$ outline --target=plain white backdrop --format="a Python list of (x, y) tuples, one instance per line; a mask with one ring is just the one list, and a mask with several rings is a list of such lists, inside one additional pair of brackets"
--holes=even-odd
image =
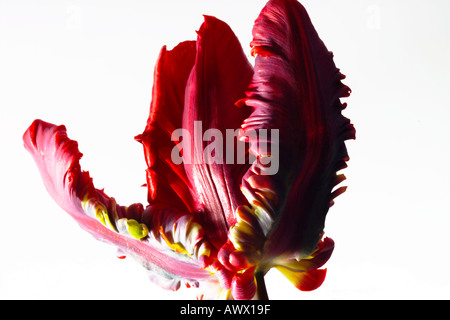
[[(150, 283), (142, 267), (130, 259), (117, 260), (115, 248), (97, 241), (80, 229), (76, 223), (52, 201), (44, 187), (35, 164), (23, 147), (22, 134), (36, 117), (57, 124), (66, 124), (70, 138), (77, 140), (83, 155), (82, 168), (89, 171), (97, 188), (103, 188), (120, 203), (146, 202), (145, 177), (145, 164), (141, 145), (132, 138), (143, 131), (148, 114), (154, 66), (160, 49), (164, 44), (170, 48), (182, 41), (195, 38), (204, 14), (213, 15), (227, 22), (235, 32), (248, 54), (252, 24), (266, 2), (261, 0), (195, 1), (112, 1), (0, 0), (0, 299), (192, 299), (195, 293), (185, 288), (175, 293), (162, 290)], [(269, 295), (271, 299), (450, 299), (449, 213), (450, 102), (450, 2), (445, 0), (304, 0), (304, 4), (319, 34), (329, 49), (334, 52), (336, 64), (347, 77), (345, 81), (353, 90), (345, 113), (357, 128), (357, 140), (347, 143), (351, 160), (346, 171), (348, 191), (338, 198), (327, 219), (326, 234), (337, 242), (335, 252), (327, 264), (328, 274), (323, 286), (313, 292), (300, 292), (274, 270), (266, 276)]]

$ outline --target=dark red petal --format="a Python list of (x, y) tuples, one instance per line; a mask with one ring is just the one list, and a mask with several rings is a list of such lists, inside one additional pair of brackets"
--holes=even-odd
[[(186, 103), (183, 118), (183, 126), (190, 134), (190, 142), (183, 144), (183, 151), (191, 155), (191, 164), (185, 163), (187, 175), (193, 187), (201, 224), (208, 229), (211, 242), (218, 247), (224, 244), (229, 226), (234, 224), (236, 220), (234, 212), (238, 205), (246, 201), (239, 188), (241, 178), (248, 167), (242, 164), (225, 163), (225, 150), (222, 149), (222, 163), (208, 163), (211, 159), (210, 155), (203, 157), (203, 152), (213, 142), (203, 141), (203, 134), (209, 129), (216, 129), (224, 138), (223, 145), (225, 146), (226, 129), (237, 130), (242, 122), (249, 114), (249, 108), (237, 108), (234, 103), (245, 96), (245, 91), (253, 73), (252, 68), (247, 59), (236, 36), (227, 24), (213, 17), (205, 16), (205, 20), (198, 32), (196, 61), (186, 88)], [(196, 121), (200, 121), (202, 129), (196, 134)]]
[(147, 171), (148, 203), (157, 203), (169, 205), (190, 213), (193, 209), (193, 203), (189, 188), (189, 183), (182, 164), (174, 164), (171, 158), (171, 153), (176, 144), (171, 138), (172, 132), (182, 126), (182, 117), (184, 106), (186, 84), (196, 56), (196, 46), (195, 41), (187, 41), (181, 43), (169, 52), (164, 46), (160, 53), (155, 69), (150, 112), (144, 132), (135, 138), (143, 144), (146, 163), (148, 167)]
[[(251, 152), (259, 158), (243, 178), (243, 191), (251, 205), (251, 209), (241, 211), (257, 218), (259, 226), (267, 237), (264, 249), (265, 258), (270, 259), (285, 254), (301, 257), (308, 256), (315, 250), (323, 232), (325, 218), (333, 198), (345, 189), (341, 189), (332, 194), (333, 189), (341, 180), (335, 173), (344, 167), (348, 157), (344, 141), (355, 138), (355, 131), (349, 120), (342, 115), (343, 106), (339, 98), (349, 96), (350, 89), (340, 82), (344, 77), (335, 66), (332, 56), (319, 37), (302, 5), (294, 0), (273, 0), (268, 2), (255, 23), (253, 31), (252, 52), (256, 57), (255, 72), (245, 99), (239, 102), (253, 108), (252, 114), (243, 122), (243, 135), (252, 130), (279, 129), (279, 142), (271, 136), (267, 140), (250, 136)], [(262, 162), (279, 147), (279, 171), (272, 175), (267, 175), (268, 167)], [(248, 217), (243, 217), (241, 221), (253, 221)], [(260, 143), (268, 141), (267, 147)], [(237, 248), (240, 243), (234, 243)]]
[[(279, 243), (277, 248), (271, 244), (270, 249), (276, 252), (293, 251), (300, 253), (310, 252), (316, 248), (317, 244), (323, 233), (325, 218), (329, 208), (333, 189), (339, 181), (336, 173), (344, 167), (348, 157), (344, 140), (355, 139), (355, 129), (348, 119), (342, 115), (343, 105), (340, 98), (349, 96), (351, 90), (340, 82), (345, 78), (335, 66), (332, 53), (328, 51), (313, 26), (305, 9), (297, 1), (285, 1), (285, 10), (291, 25), (290, 39), (298, 37), (302, 39), (289, 51), (283, 50), (291, 64), (291, 71), (295, 76), (297, 80), (294, 86), (295, 92), (295, 100), (291, 101), (291, 106), (297, 113), (296, 122), (291, 120), (292, 128), (300, 126), (299, 138), (292, 147), (297, 147), (295, 160), (290, 167), (294, 177), (292, 187), (289, 192), (279, 227), (273, 232), (272, 240), (280, 237), (291, 238), (290, 242)], [(275, 4), (284, 1), (274, 1)]]
[(326, 237), (323, 241), (319, 242), (318, 246), (317, 251), (312, 254), (313, 258), (309, 260), (303, 261), (301, 261), (304, 265), (307, 270), (317, 269), (321, 267), (328, 261), (331, 256), (334, 249), (334, 241), (330, 238)]
[[(37, 164), (46, 188), (54, 200), (77, 221), (82, 228), (98, 239), (109, 243), (117, 247), (123, 252), (137, 259), (148, 268), (158, 271), (164, 271), (163, 275), (179, 281), (178, 277), (189, 280), (199, 280), (212, 278), (209, 273), (205, 271), (196, 259), (187, 259), (179, 260), (173, 252), (167, 253), (160, 244), (161, 239), (157, 237), (152, 237), (153, 229), (160, 228), (158, 224), (167, 229), (171, 228), (166, 224), (172, 224), (172, 230), (179, 233), (174, 225), (188, 224), (183, 215), (176, 210), (172, 210), (156, 207), (147, 207), (146, 211), (141, 204), (134, 204), (128, 207), (120, 206), (102, 191), (95, 188), (88, 173), (82, 171), (79, 162), (82, 155), (79, 151), (77, 142), (69, 139), (64, 126), (56, 126), (36, 119), (23, 136), (25, 147), (31, 154)], [(194, 246), (203, 244), (201, 240), (201, 230), (197, 233), (187, 232), (190, 236), (186, 242)], [(165, 209), (165, 220), (161, 221), (157, 212)], [(183, 238), (183, 233), (173, 237)], [(127, 228), (125, 236), (122, 228)], [(150, 214), (149, 210), (156, 211)]]
[(278, 265), (286, 268), (292, 271), (297, 272), (308, 272), (321, 267), (328, 261), (331, 256), (334, 249), (334, 241), (330, 238), (325, 238), (324, 240), (319, 242), (316, 250), (309, 256), (299, 260), (295, 259), (277, 259)]

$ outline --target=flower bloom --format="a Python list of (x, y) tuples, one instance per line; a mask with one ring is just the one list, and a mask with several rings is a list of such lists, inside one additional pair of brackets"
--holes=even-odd
[[(110, 243), (137, 260), (147, 269), (152, 280), (167, 289), (177, 290), (182, 285), (205, 288), (204, 298), (260, 299), (267, 298), (262, 277), (272, 268), (276, 268), (300, 290), (315, 290), (324, 280), (327, 269), (320, 269), (333, 253), (334, 241), (323, 236), (325, 217), (335, 197), (345, 191), (345, 187), (335, 188), (346, 178), (337, 172), (346, 167), (347, 155), (345, 140), (356, 138), (354, 126), (341, 114), (346, 105), (340, 102), (340, 98), (349, 96), (350, 89), (341, 82), (344, 77), (335, 66), (332, 56), (318, 36), (303, 6), (295, 0), (270, 0), (254, 23), (251, 52), (255, 59), (254, 67), (250, 65), (236, 37), (227, 24), (211, 16), (205, 16), (196, 41), (182, 42), (172, 50), (162, 48), (155, 68), (150, 114), (144, 131), (136, 137), (143, 147), (147, 169), (148, 205), (136, 204), (121, 206), (101, 189), (96, 189), (88, 172), (82, 171), (79, 162), (81, 155), (76, 141), (69, 139), (65, 128), (36, 119), (24, 134), (25, 146), (36, 162), (48, 191), (55, 201), (77, 221), (81, 227), (98, 239)], [(199, 122), (201, 135), (214, 131), (225, 136), (228, 129), (238, 133), (237, 139), (245, 143), (244, 158), (252, 161), (227, 161), (219, 147), (208, 153), (208, 139), (196, 139)], [(174, 139), (173, 132), (180, 128), (189, 134), (180, 141)], [(195, 161), (174, 161), (174, 150), (184, 160), (188, 154)], [(269, 172), (268, 162), (279, 161), (276, 172)], [(263, 136), (250, 133), (271, 130), (275, 134)], [(233, 144), (232, 151), (238, 152), (238, 145)]]

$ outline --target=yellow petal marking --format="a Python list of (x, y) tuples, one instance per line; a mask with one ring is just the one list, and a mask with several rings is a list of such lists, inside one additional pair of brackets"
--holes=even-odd
[(178, 243), (172, 243), (165, 233), (164, 232), (162, 225), (159, 229), (160, 233), (161, 236), (168, 246), (173, 250), (178, 253), (189, 255), (188, 251), (186, 250), (182, 244)]

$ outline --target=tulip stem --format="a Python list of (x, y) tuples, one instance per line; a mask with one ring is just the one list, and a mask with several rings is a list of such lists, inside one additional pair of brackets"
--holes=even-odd
[(262, 271), (256, 271), (255, 274), (256, 283), (257, 287), (257, 295), (259, 300), (269, 300), (268, 296), (264, 279), (264, 272)]

